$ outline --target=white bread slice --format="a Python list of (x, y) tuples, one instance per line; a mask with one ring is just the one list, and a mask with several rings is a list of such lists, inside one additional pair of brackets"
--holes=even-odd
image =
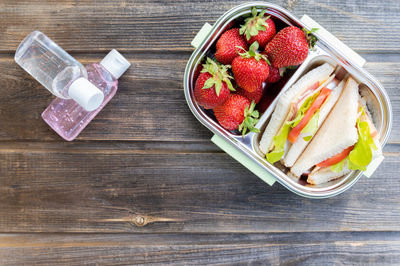
[(365, 115), (360, 116), (360, 121), (364, 121), (368, 123), (369, 129), (371, 135), (374, 136), (378, 135), (377, 129), (376, 128), (373, 122), (371, 113), (370, 113), (366, 104), (366, 102), (360, 95), (359, 98), (359, 105), (361, 105), (364, 109)]
[(315, 68), (304, 75), (283, 94), (281, 96), (278, 101), (274, 111), (268, 124), (264, 132), (261, 140), (259, 146), (262, 153), (266, 154), (272, 147), (273, 138), (277, 133), (280, 129), (289, 112), (291, 103), (296, 96), (300, 94), (311, 86), (317, 82), (322, 83), (327, 80), (334, 70), (334, 67), (328, 63), (324, 63), (324, 64), (320, 66)]
[[(323, 123), (334, 105), (337, 101), (344, 87), (345, 81), (341, 81), (333, 90), (331, 94), (321, 107), (319, 112), (318, 125), (319, 129)], [(301, 154), (305, 149), (310, 142), (303, 139), (304, 135), (305, 134), (301, 134), (296, 141), (292, 145), (288, 152), (282, 161), (283, 161), (284, 165), (289, 168), (293, 166), (293, 165)]]
[[(337, 173), (332, 171), (330, 168), (331, 167), (317, 168), (310, 173), (307, 180), (308, 183), (316, 185), (328, 182), (338, 178), (349, 173), (351, 171), (347, 166), (347, 161), (345, 161), (344, 164), (342, 171)], [(374, 138), (374, 142), (377, 148), (377, 150), (372, 150), (372, 160), (382, 155), (382, 149), (379, 140), (376, 138)]]
[(358, 136), (356, 125), (358, 113), (358, 83), (351, 78), (348, 78), (342, 93), (336, 104), (318, 131), (305, 150), (298, 159), (290, 170), (295, 176), (299, 177), (313, 166), (341, 152), (341, 151), (357, 142)]
[(331, 171), (330, 167), (325, 167), (312, 172), (308, 177), (307, 182), (310, 184), (316, 185), (325, 183), (340, 177), (352, 171), (347, 167), (347, 163), (345, 161), (342, 171), (336, 173), (336, 172)]

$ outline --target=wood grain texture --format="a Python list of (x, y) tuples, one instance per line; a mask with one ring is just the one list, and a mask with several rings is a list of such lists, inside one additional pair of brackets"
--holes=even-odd
[(93, 264), (98, 265), (130, 265), (134, 264), (185, 265), (227, 264), (298, 265), (352, 265), (356, 264), (391, 265), (397, 265), (400, 258), (400, 233), (381, 232), (377, 233), (352, 233), (323, 233), (263, 234), (57, 234), (53, 235), (45, 234), (0, 234), (0, 256), (2, 260), (2, 264), (15, 265), (27, 264), (44, 265), (72, 265)]
[(385, 153), (386, 159), (371, 179), (362, 178), (355, 186), (345, 193), (330, 199), (316, 200), (302, 198), (288, 191), (277, 183), (271, 188), (223, 152), (217, 152), (211, 144), (184, 145), (178, 150), (180, 143), (111, 143), (103, 146), (96, 142), (50, 143), (27, 143), (3, 144), (0, 150), (0, 232), (175, 232), (247, 232), (261, 232), (376, 231), (398, 231), (400, 227), (400, 199), (397, 194), (400, 183), (398, 176), (400, 159), (397, 144)]
[[(131, 54), (126, 55), (133, 65), (121, 79), (117, 94), (80, 135), (77, 139), (84, 140), (115, 140), (178, 141), (209, 141), (211, 133), (197, 121), (188, 108), (183, 92), (183, 73), (189, 53), (157, 56), (150, 56)], [(0, 129), (0, 140), (62, 140), (39, 116), (53, 98), (51, 94), (19, 67), (10, 56), (4, 55), (0, 60), (0, 78), (6, 86), (0, 86), (0, 120), (3, 125)], [(400, 115), (400, 97), (398, 93), (400, 82), (398, 75), (400, 71), (400, 58), (382, 54), (379, 58), (370, 56), (366, 57), (371, 61), (366, 64), (366, 69), (382, 83), (388, 92), (393, 106), (394, 118), (394, 126), (389, 142), (394, 143), (400, 143), (400, 124), (397, 119)], [(100, 61), (104, 54), (75, 57), (83, 63), (86, 64)]]
[[(10, 51), (15, 50), (21, 40), (34, 29), (42, 30), (68, 50), (79, 51), (107, 51), (113, 48), (117, 48), (122, 51), (149, 50), (180, 50), (191, 51), (190, 42), (201, 27), (206, 22), (213, 23), (224, 13), (231, 8), (244, 2), (239, 0), (210, 2), (205, 0), (199, 1), (186, 1), (182, 0), (166, 1), (110, 1), (102, 0), (94, 2), (89, 0), (81, 1), (57, 1), (53, 0), (41, 1), (17, 1), (9, 0), (0, 2), (0, 16), (3, 22), (0, 27), (0, 51)], [(381, 51), (398, 51), (399, 35), (395, 33), (400, 31), (400, 3), (395, 0), (378, 1), (374, 0), (365, 1), (353, 0), (346, 1), (340, 0), (319, 1), (313, 0), (300, 0), (296, 1), (278, 0), (274, 3), (290, 9), (296, 16), (300, 17), (304, 14), (309, 14), (317, 21), (355, 50), (372, 52)]]
[[(90, 124), (78, 138), (89, 140), (161, 140), (174, 141), (181, 140), (186, 141), (211, 138), (211, 133), (196, 120), (190, 111), (186, 103), (183, 91), (183, 74), (188, 55), (184, 59), (178, 54), (178, 59), (164, 58), (133, 58), (128, 55), (128, 59), (132, 62), (132, 66), (124, 76), (120, 79), (118, 92), (112, 100)], [(51, 130), (49, 126), (41, 119), (41, 114), (54, 97), (14, 62), (12, 58), (7, 56), (0, 61), (0, 78), (4, 78), (7, 85), (0, 88), (4, 93), (0, 98), (0, 118), (3, 125), (0, 130), (0, 139), (5, 140), (27, 139), (48, 140), (60, 140), (59, 136)], [(83, 64), (101, 61), (105, 54), (94, 57), (77, 57)]]
[[(39, 265), (126, 264), (287, 264), (310, 265), (339, 264), (397, 264), (400, 260), (400, 181), (398, 177), (400, 161), (400, 96), (399, 92), (400, 54), (400, 2), (395, 0), (322, 0), (277, 0), (273, 2), (286, 8), (299, 17), (306, 13), (368, 60), (365, 68), (384, 85), (390, 97), (394, 115), (393, 131), (384, 152), (386, 159), (371, 179), (362, 178), (350, 191), (330, 199), (314, 200), (299, 197), (278, 184), (270, 187), (208, 141), (212, 134), (195, 119), (185, 101), (182, 82), (184, 69), (192, 51), (190, 41), (205, 22), (214, 23), (224, 12), (244, 1), (185, 1), (181, 0), (165, 1), (110, 1), (0, 0), (0, 155), (0, 264), (17, 265)], [(52, 99), (51, 95), (14, 63), (13, 55), (20, 41), (34, 29), (43, 31), (84, 64), (99, 62), (110, 49), (117, 48), (133, 65), (121, 78), (118, 93), (74, 142), (64, 142), (42, 120), (40, 115)]]

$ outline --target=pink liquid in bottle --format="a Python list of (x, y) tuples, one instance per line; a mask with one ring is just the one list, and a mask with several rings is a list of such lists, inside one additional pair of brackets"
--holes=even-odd
[(93, 111), (87, 111), (73, 100), (69, 99), (69, 100), (58, 98), (54, 99), (42, 114), (43, 120), (56, 132), (63, 138), (68, 141), (73, 141), (89, 123), (103, 108), (111, 99), (115, 94), (118, 88), (118, 78), (129, 68), (130, 64), (123, 56), (114, 49), (101, 61), (100, 65), (96, 63), (86, 66), (89, 81), (102, 91), (104, 95), (104, 99), (101, 105)]

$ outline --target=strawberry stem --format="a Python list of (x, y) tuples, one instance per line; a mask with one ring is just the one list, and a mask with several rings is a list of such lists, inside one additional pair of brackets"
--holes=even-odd
[(307, 42), (308, 43), (310, 48), (313, 49), (315, 45), (318, 40), (318, 39), (313, 33), (319, 30), (319, 28), (313, 28), (310, 30), (308, 30), (304, 28), (302, 29), (305, 35)]
[(248, 106), (247, 105), (244, 111), (244, 119), (242, 123), (239, 126), (238, 131), (242, 132), (242, 136), (245, 136), (247, 130), (257, 133), (261, 131), (257, 128), (255, 126), (259, 120), (259, 113), (257, 110), (253, 110), (255, 109), (255, 101), (253, 100), (250, 105), (250, 107)]
[(205, 72), (209, 73), (213, 76), (206, 80), (202, 89), (208, 89), (212, 87), (213, 86), (215, 86), (215, 90), (218, 97), (222, 87), (222, 82), (225, 82), (231, 91), (235, 91), (232, 84), (230, 80), (232, 78), (228, 73), (228, 69), (232, 66), (228, 65), (219, 64), (210, 58), (207, 58), (206, 62), (203, 66), (201, 73), (205, 73)]
[(251, 40), (249, 39), (253, 36), (257, 36), (259, 31), (266, 31), (266, 30), (269, 26), (266, 21), (270, 18), (270, 16), (264, 17), (266, 10), (262, 10), (257, 16), (257, 8), (253, 7), (251, 11), (252, 12), (252, 16), (245, 19), (245, 24), (241, 26), (240, 31), (239, 31), (241, 35), (245, 34), (247, 40)]
[(240, 53), (238, 54), (244, 58), (255, 58), (258, 63), (260, 59), (261, 59), (265, 60), (270, 66), (270, 63), (266, 56), (257, 52), (259, 45), (257, 41), (253, 42), (249, 49), (249, 51), (246, 51), (244, 48), (240, 47), (236, 47), (242, 49), (246, 52)]

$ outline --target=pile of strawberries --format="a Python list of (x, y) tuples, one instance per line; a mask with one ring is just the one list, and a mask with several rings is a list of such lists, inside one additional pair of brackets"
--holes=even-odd
[(267, 84), (275, 83), (279, 81), (286, 68), (299, 65), (305, 60), (308, 54), (310, 41), (316, 42), (308, 33), (294, 26), (285, 27), (277, 33), (275, 24), (269, 16), (265, 16), (265, 9), (257, 15), (257, 9), (253, 8), (251, 17), (246, 18), (241, 28), (232, 28), (224, 32), (217, 41), (216, 47), (215, 58), (217, 62), (208, 57), (195, 83), (194, 94), (197, 103), (205, 109), (213, 109), (216, 118), (220, 125), (229, 130), (239, 130), (244, 135), (248, 131), (259, 132), (255, 125), (258, 121), (259, 113), (254, 107), (262, 97), (265, 90), (269, 90)]

